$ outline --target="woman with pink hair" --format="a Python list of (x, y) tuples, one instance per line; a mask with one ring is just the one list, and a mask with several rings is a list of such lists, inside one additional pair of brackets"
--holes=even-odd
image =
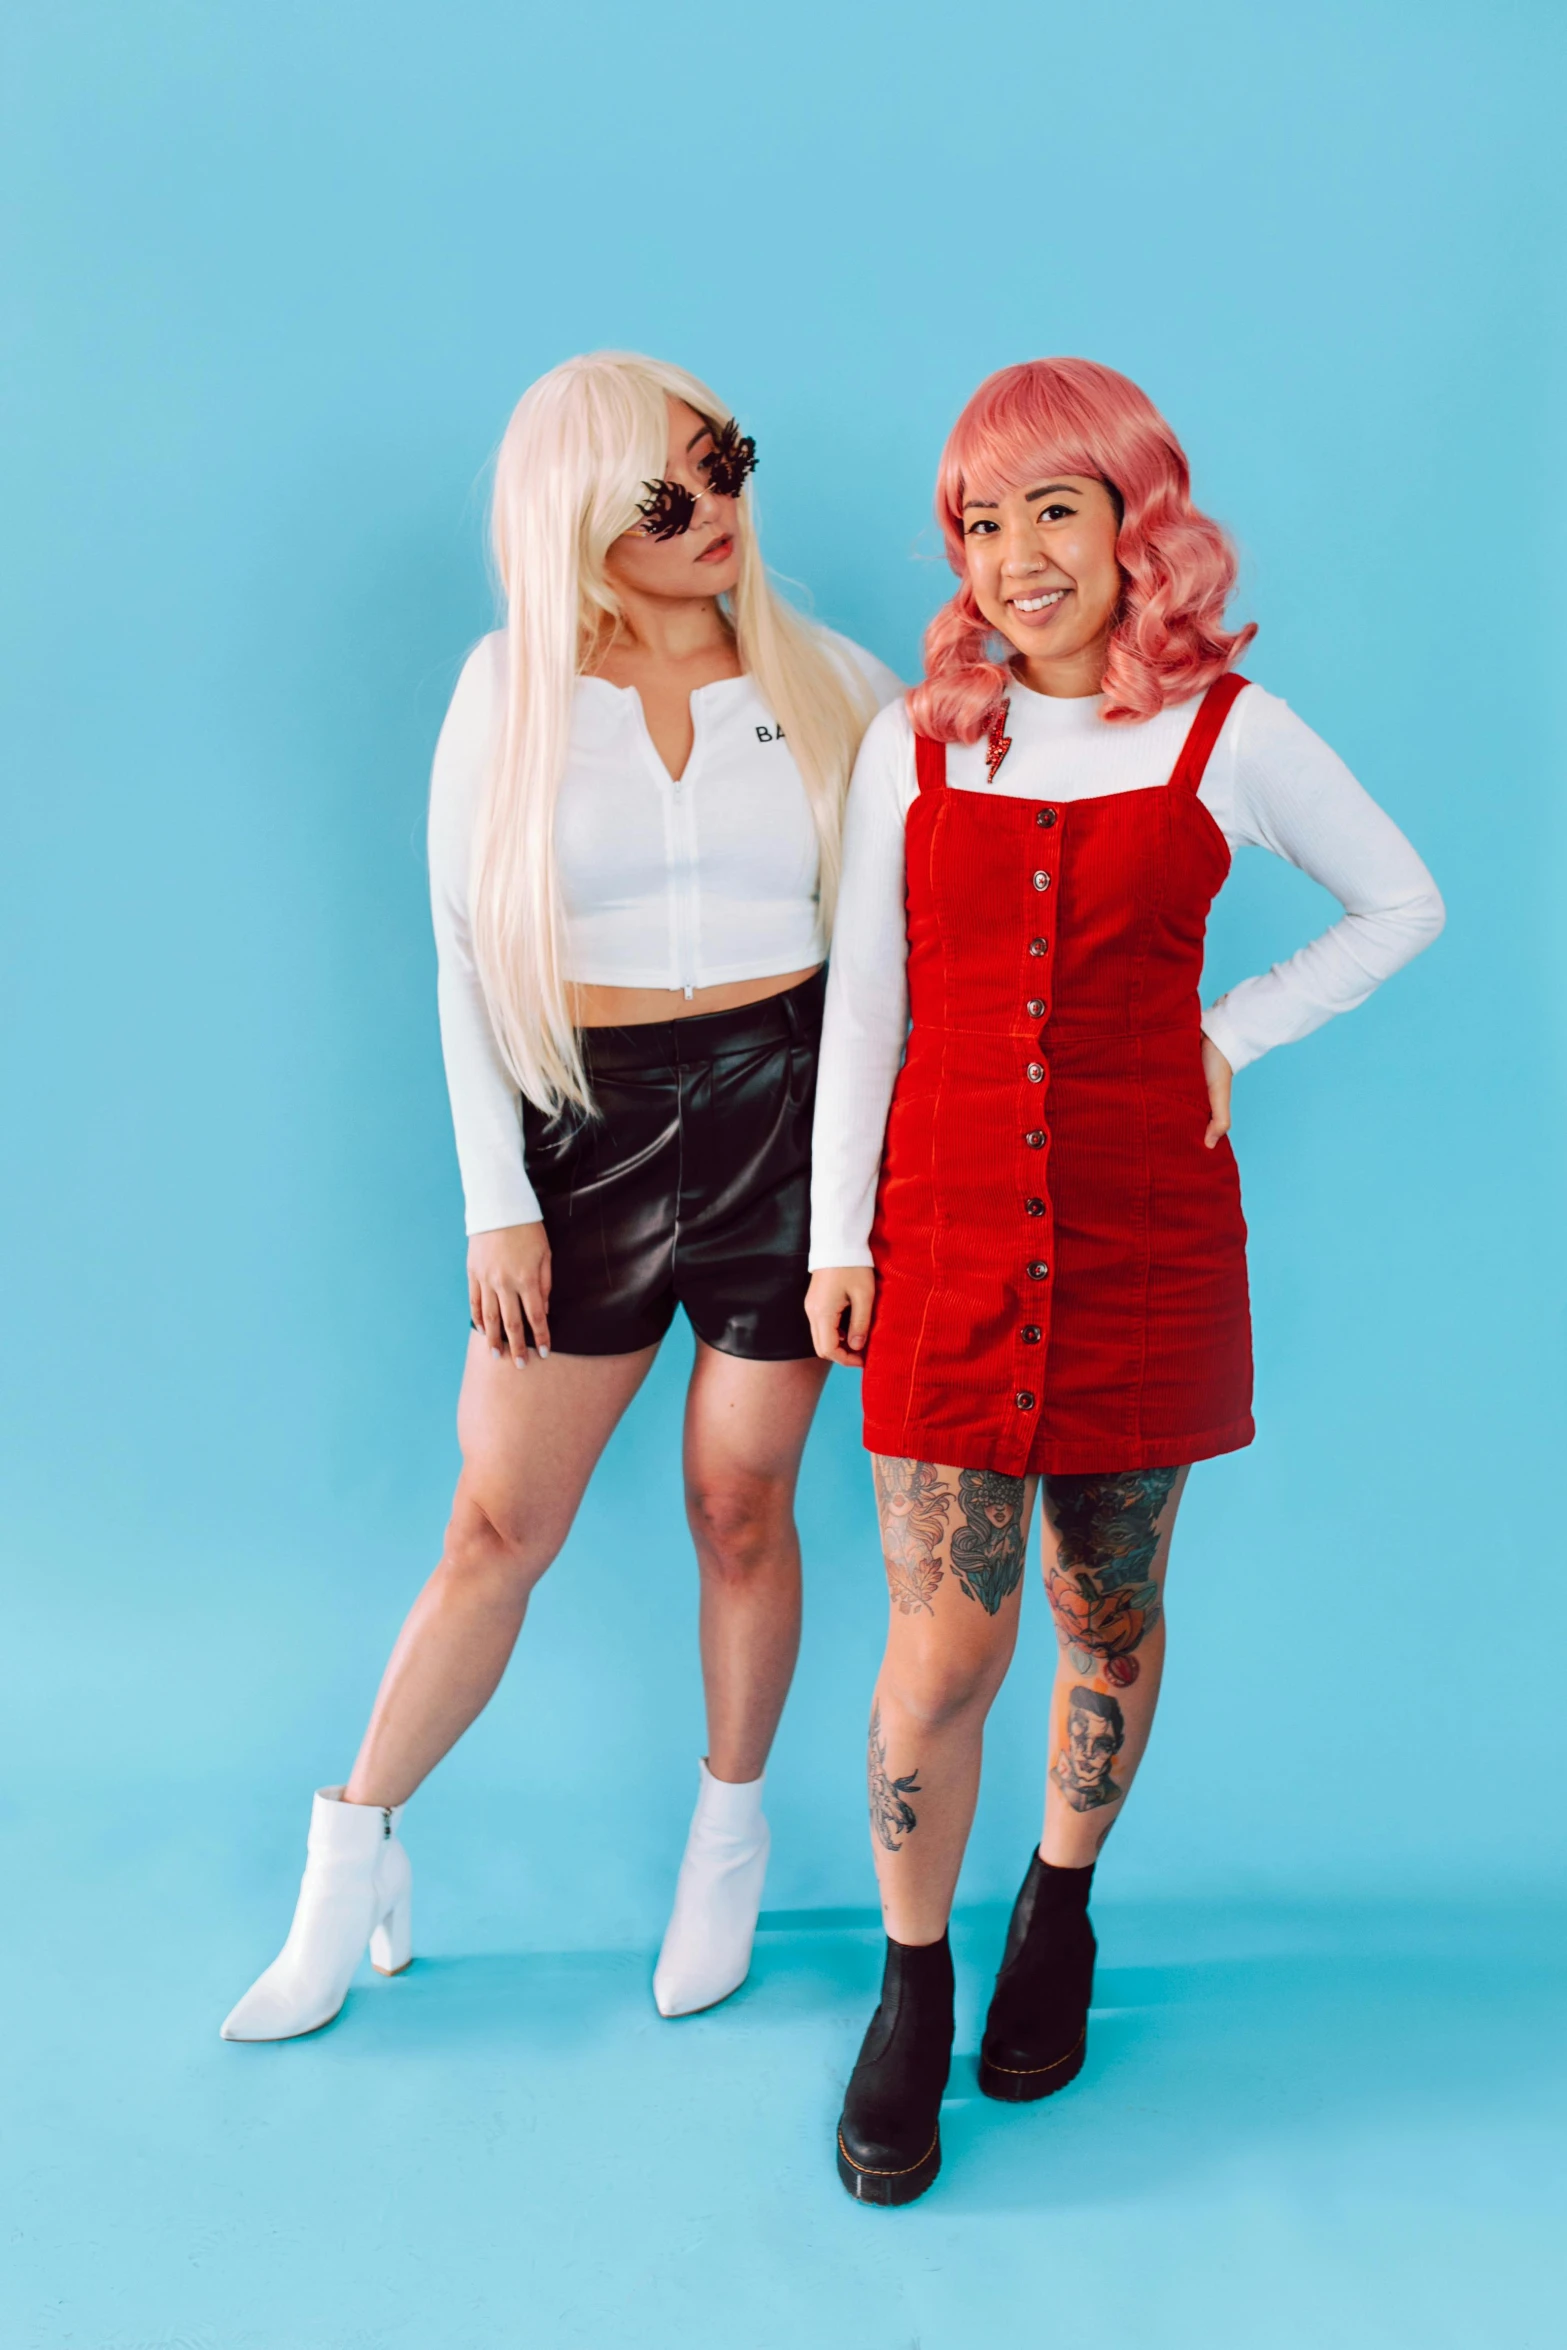
[[(1014, 2103), (1051, 2095), (1082, 2069), (1095, 1954), (1087, 1902), (1096, 1859), (1129, 1789), (1151, 1729), (1164, 1654), (1163, 1589), (1174, 1520), (1190, 1465), (1245, 1446), (1253, 1435), (1245, 1228), (1229, 1134), (1232, 1073), (1361, 1001), (1441, 930), (1443, 903), (1416, 852), (1316, 734), (1232, 666), (1255, 631), (1225, 627), (1235, 561), (1223, 532), (1193, 505), (1183, 449), (1144, 393), (1107, 367), (1061, 358), (1005, 368), (980, 387), (958, 420), (942, 460), (935, 506), (960, 589), (927, 631), (925, 680), (869, 726), (851, 788), (816, 1114), (808, 1313), (820, 1355), (864, 1370), (864, 1441), (872, 1456), (892, 1606), (868, 1734), (869, 1816), (888, 1938), (881, 1997), (848, 2089), (836, 2145), (842, 2181), (862, 2201), (907, 2203), (934, 2180), (954, 2023), (948, 1917), (977, 1794), (984, 1723), (1015, 1645), (1027, 1530), (1041, 1484), (1043, 1570), (1058, 1637), (1043, 1831), (1018, 1897), (982, 2041), (980, 2087)], [(1200, 1007), (1206, 917), (1239, 843), (1269, 848), (1332, 890), (1343, 917), (1289, 960)]]

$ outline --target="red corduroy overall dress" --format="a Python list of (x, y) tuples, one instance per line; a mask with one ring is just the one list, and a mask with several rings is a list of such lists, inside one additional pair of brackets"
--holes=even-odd
[(1101, 1473), (1180, 1465), (1242, 1447), (1252, 1439), (1250, 1319), (1239, 1178), (1228, 1139), (1207, 1150), (1199, 991), (1207, 914), (1230, 865), (1228, 845), (1196, 793), (1219, 730), (1244, 680), (1230, 674), (1205, 694), (1168, 784), (1064, 805), (946, 788), (944, 745), (917, 738), (918, 793), (905, 825), (911, 1031), (889, 1118), (872, 1245), (879, 1286), (864, 1375), (864, 1444), (875, 1453), (999, 1471)]

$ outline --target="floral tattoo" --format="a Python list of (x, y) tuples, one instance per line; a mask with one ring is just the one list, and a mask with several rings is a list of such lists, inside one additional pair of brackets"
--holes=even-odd
[(1180, 1473), (1173, 1468), (1118, 1475), (1049, 1475), (1045, 1480), (1057, 1531), (1057, 1553), (1047, 1570), (1047, 1591), (1059, 1632), (1075, 1670), (1087, 1674), (1097, 1663), (1111, 1683), (1124, 1688), (1136, 1680), (1140, 1668), (1136, 1650), (1161, 1619), (1161, 1600), (1152, 1569), (1159, 1545), (1159, 1520)]
[(933, 1613), (932, 1601), (944, 1575), (937, 1554), (945, 1537), (947, 1516), (954, 1497), (932, 1463), (873, 1455), (873, 1465), (887, 1574), (891, 1596), (902, 1614)]
[(878, 1841), (887, 1852), (899, 1852), (905, 1838), (917, 1828), (917, 1816), (907, 1797), (920, 1793), (917, 1768), (904, 1776), (889, 1778), (886, 1759), (886, 1746), (880, 1723), (879, 1706), (874, 1704), (869, 1726), (868, 1747), (868, 1792), (871, 1826)]

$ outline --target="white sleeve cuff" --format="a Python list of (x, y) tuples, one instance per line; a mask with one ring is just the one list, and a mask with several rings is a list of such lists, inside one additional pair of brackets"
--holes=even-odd
[(514, 1188), (504, 1192), (489, 1194), (465, 1201), (465, 1230), (470, 1238), (482, 1233), (542, 1221), (542, 1212), (536, 1195), (525, 1174), (519, 1170)]
[(808, 1257), (807, 1270), (812, 1273), (820, 1269), (873, 1268), (873, 1260), (868, 1247), (862, 1243), (853, 1243), (841, 1236), (829, 1234), (823, 1239), (818, 1239), (813, 1227), (812, 1246)]
[(1228, 998), (1221, 998), (1203, 1014), (1202, 1032), (1221, 1052), (1235, 1073), (1248, 1066), (1261, 1054), (1249, 1047), (1226, 1008)]

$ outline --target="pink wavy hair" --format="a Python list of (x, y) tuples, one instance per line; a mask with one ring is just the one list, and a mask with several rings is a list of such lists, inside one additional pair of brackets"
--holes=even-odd
[(972, 742), (983, 732), (1013, 683), (1011, 668), (991, 658), (994, 633), (977, 608), (967, 577), (962, 502), (971, 489), (987, 496), (1023, 486), (1044, 469), (1102, 479), (1121, 506), (1116, 553), (1124, 584), (1109, 646), (1101, 716), (1108, 722), (1138, 722), (1200, 692), (1232, 666), (1256, 632), (1254, 623), (1232, 633), (1222, 623), (1237, 571), (1234, 550), (1222, 527), (1192, 505), (1188, 461), (1171, 428), (1138, 386), (1112, 369), (1080, 358), (1057, 358), (1016, 364), (991, 375), (970, 398), (948, 439), (939, 470), (935, 508), (952, 568), (963, 584), (929, 624), (924, 641), (926, 676), (907, 696), (916, 731), (946, 741)]

